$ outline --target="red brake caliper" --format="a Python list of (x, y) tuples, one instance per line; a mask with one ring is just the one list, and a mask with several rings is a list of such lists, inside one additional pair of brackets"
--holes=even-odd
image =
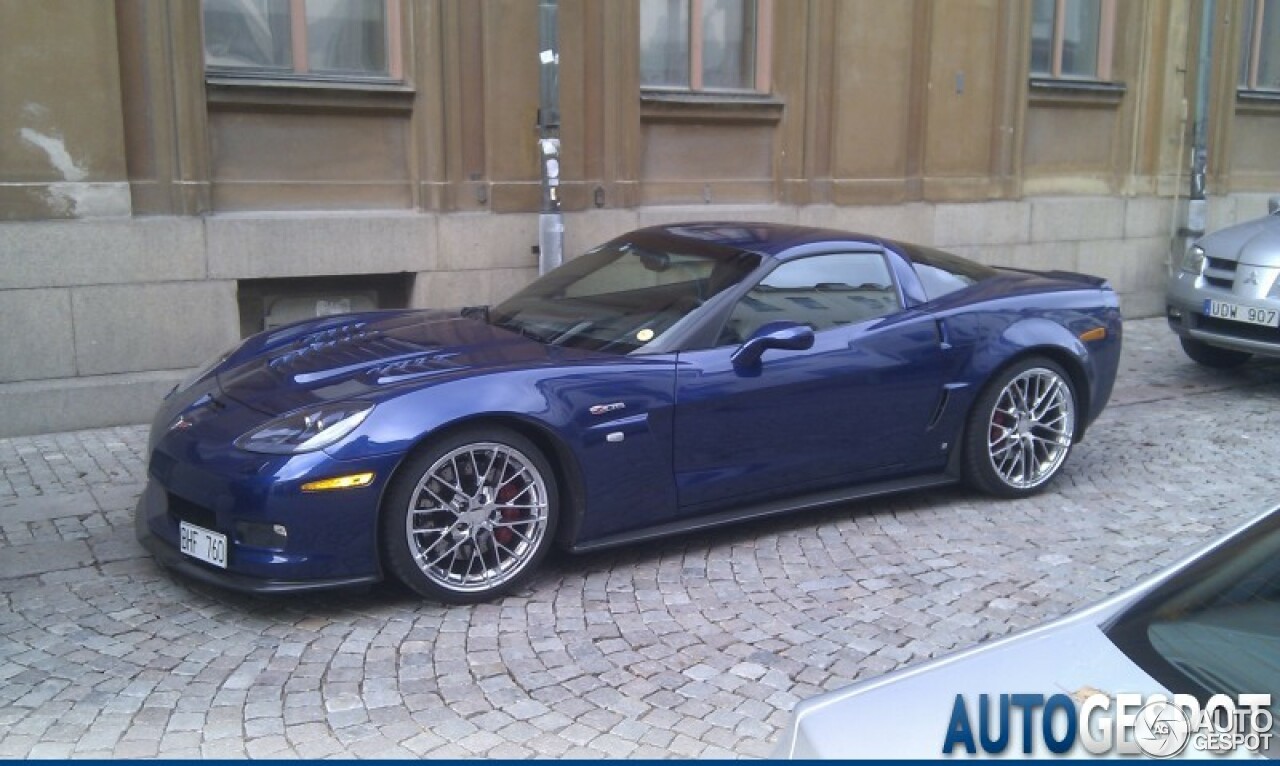
[[(994, 447), (999, 446), (1007, 439), (1009, 417), (1003, 412), (997, 411), (992, 420), (992, 426), (990, 430), (990, 440)], [(1002, 429), (1005, 435), (1004, 438), (1000, 438)]]
[[(523, 488), (516, 485), (520, 482), (510, 482), (499, 491), (496, 499), (497, 503), (510, 502), (519, 495)], [(515, 531), (510, 527), (504, 526), (493, 530), (494, 537), (497, 542), (505, 546), (509, 546), (515, 536)], [(500, 516), (503, 522), (513, 522), (521, 519), (521, 509), (507, 507), (500, 510)]]

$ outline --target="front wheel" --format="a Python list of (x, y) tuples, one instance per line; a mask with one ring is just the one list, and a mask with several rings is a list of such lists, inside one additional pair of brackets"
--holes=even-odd
[(965, 479), (974, 487), (994, 495), (1006, 497), (1023, 497), (1039, 491), (1057, 475), (1068, 457), (1075, 433), (1077, 400), (1069, 375), (1058, 365), (1048, 359), (1033, 357), (1024, 360), (999, 373), (982, 392), (970, 417), (965, 436), (964, 453)]
[(448, 435), (413, 454), (394, 478), (386, 496), (381, 521), (381, 536), (386, 561), (395, 576), (419, 595), (450, 603), (476, 603), (510, 592), (531, 576), (551, 546), (557, 520), (558, 496), (553, 472), (544, 455), (527, 439), (505, 428), (473, 428)]

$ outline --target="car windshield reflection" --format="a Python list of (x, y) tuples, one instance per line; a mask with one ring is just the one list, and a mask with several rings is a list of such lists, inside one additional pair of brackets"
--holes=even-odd
[(646, 247), (627, 240), (604, 245), (547, 274), (489, 312), (491, 324), (516, 332), (541, 343), (626, 355), (652, 345), (715, 295), (737, 284), (761, 263), (759, 256), (726, 248), (709, 248), (695, 252), (680, 252)]
[(1110, 639), (1144, 670), (1174, 692), (1194, 695), (1203, 706), (1213, 694), (1273, 693), (1271, 713), (1280, 716), (1280, 701), (1274, 694), (1280, 687), (1280, 513), (1273, 514), (1247, 534), (1211, 554), (1152, 592), (1106, 631)]

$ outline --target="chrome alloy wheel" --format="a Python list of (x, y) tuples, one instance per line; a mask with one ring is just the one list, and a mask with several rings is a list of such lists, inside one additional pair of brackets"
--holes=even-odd
[(405, 531), (414, 563), (428, 579), (447, 590), (463, 593), (489, 592), (517, 576), (535, 557), (548, 526), (549, 508), (546, 479), (525, 454), (507, 445), (481, 441), (459, 447), (438, 458), (422, 476), (412, 494), (405, 518)]
[(1050, 480), (1065, 459), (1071, 446), (1075, 425), (1075, 405), (1070, 386), (1057, 371), (1035, 366), (1017, 375), (1006, 384), (998, 396), (990, 418), (987, 441), (990, 464), (1002, 481), (1015, 489), (1030, 489)]

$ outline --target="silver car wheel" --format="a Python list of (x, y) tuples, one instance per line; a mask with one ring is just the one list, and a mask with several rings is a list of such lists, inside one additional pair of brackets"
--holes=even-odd
[(427, 578), (444, 589), (460, 593), (480, 593), (490, 591), (513, 579), (535, 559), (548, 527), (549, 505), (546, 479), (525, 454), (507, 445), (482, 441), (456, 448), (435, 461), (416, 484), (404, 520), (412, 560)]
[(990, 418), (987, 439), (990, 464), (999, 478), (1009, 486), (1018, 489), (1030, 489), (1050, 480), (1066, 457), (1071, 445), (1075, 427), (1075, 404), (1069, 385), (1060, 374), (1050, 369), (1035, 367), (1019, 374), (1007, 383), (998, 396)]

